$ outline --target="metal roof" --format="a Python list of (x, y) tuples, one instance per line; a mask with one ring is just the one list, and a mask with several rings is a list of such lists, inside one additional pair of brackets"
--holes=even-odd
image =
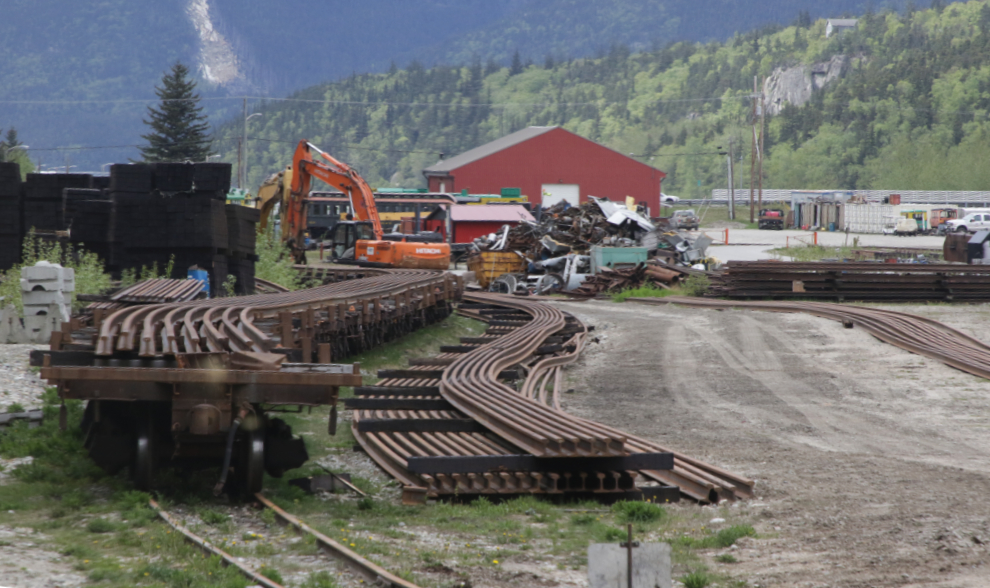
[(505, 205), (497, 204), (495, 205), (451, 205), (451, 221), (513, 222), (528, 221), (536, 220), (525, 207), (520, 205)]
[(500, 138), (445, 160), (441, 161), (423, 170), (424, 175), (444, 175), (453, 170), (530, 139), (543, 134), (559, 127), (556, 126), (542, 127), (532, 126)]

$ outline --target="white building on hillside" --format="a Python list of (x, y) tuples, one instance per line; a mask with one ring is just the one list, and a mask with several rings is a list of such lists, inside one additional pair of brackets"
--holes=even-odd
[(833, 34), (837, 34), (857, 27), (858, 19), (828, 19), (826, 23), (826, 38), (830, 38)]

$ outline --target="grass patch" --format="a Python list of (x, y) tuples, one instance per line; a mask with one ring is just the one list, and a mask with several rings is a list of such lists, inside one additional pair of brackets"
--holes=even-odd
[(666, 516), (666, 512), (663, 507), (655, 504), (645, 502), (621, 501), (616, 503), (612, 506), (612, 510), (616, 515), (620, 522), (631, 523), (647, 523), (659, 521)]
[(841, 260), (855, 258), (854, 247), (827, 247), (819, 245), (804, 245), (799, 246), (776, 248), (769, 251), (777, 258), (786, 258), (798, 262), (807, 262), (820, 261), (824, 259), (836, 259)]
[(732, 554), (721, 554), (715, 558), (717, 562), (730, 564), (739, 562)]
[(726, 548), (731, 546), (739, 539), (743, 537), (751, 537), (756, 536), (755, 529), (749, 525), (734, 525), (716, 533), (710, 534), (700, 538), (685, 536), (678, 538), (677, 542), (682, 545), (700, 549), (721, 548)]
[(647, 284), (637, 288), (628, 288), (612, 295), (613, 302), (623, 302), (630, 297), (641, 298), (659, 298), (679, 294), (678, 290), (672, 289), (661, 288), (651, 284)]
[(697, 570), (681, 577), (680, 581), (684, 586), (686, 588), (705, 588), (713, 583), (714, 578), (704, 570)]

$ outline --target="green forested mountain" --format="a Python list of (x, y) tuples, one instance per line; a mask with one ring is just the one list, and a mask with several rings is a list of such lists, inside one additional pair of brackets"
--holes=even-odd
[[(77, 165), (77, 170), (93, 170), (103, 164), (136, 156), (146, 107), (163, 72), (178, 59), (197, 72), (207, 108), (215, 122), (238, 113), (242, 95), (279, 97), (312, 84), (335, 80), (354, 73), (385, 72), (393, 62), (404, 68), (415, 58), (425, 65), (491, 63), (507, 66), (518, 52), (520, 64), (603, 55), (612, 45), (625, 45), (636, 51), (663, 46), (676, 40), (701, 41), (730, 38), (734, 33), (772, 22), (787, 24), (803, 13), (814, 18), (859, 12), (872, 0), (834, 0), (828, 4), (811, 0), (712, 0), (702, 3), (680, 0), (329, 0), (323, 2), (242, 0), (104, 0), (85, 2), (65, 0), (4, 0), (0, 12), (0, 127), (16, 126), (33, 151), (33, 158), (48, 166)], [(907, 0), (874, 0), (874, 5), (902, 9)], [(41, 151), (52, 147), (74, 147), (70, 150)]]
[[(422, 186), (421, 168), (436, 162), (440, 153), (452, 155), (528, 125), (560, 125), (626, 153), (634, 153), (669, 174), (665, 191), (695, 198), (725, 184), (725, 158), (713, 153), (733, 139), (742, 164), (737, 167), (740, 188), (749, 184), (750, 118), (753, 80), (789, 72), (809, 84), (816, 71), (832, 80), (801, 106), (788, 105), (785, 96), (767, 119), (765, 185), (772, 188), (985, 189), (990, 185), (990, 166), (982, 165), (990, 146), (990, 5), (984, 0), (904, 13), (869, 13), (861, 16), (857, 29), (826, 39), (824, 20), (802, 26), (772, 27), (737, 35), (725, 43), (678, 43), (660, 50), (632, 53), (618, 46), (602, 57), (504, 67), (476, 62), (474, 66), (425, 68), (417, 64), (384, 74), (366, 74), (296, 92), (289, 101), (274, 101), (258, 106), (263, 116), (251, 122), (250, 187), (288, 162), (293, 144), (303, 136), (354, 165), (376, 185)], [(221, 136), (231, 138), (241, 133), (237, 126), (221, 128)]]

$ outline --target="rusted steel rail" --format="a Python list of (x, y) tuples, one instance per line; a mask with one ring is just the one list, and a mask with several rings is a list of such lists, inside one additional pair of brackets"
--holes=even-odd
[(925, 356), (979, 377), (990, 379), (990, 346), (964, 333), (937, 321), (916, 315), (888, 310), (822, 302), (748, 301), (733, 301), (713, 300), (685, 297), (668, 297), (643, 299), (629, 298), (632, 302), (655, 305), (674, 304), (698, 308), (721, 309), (745, 309), (776, 312), (809, 314), (841, 322), (848, 327), (858, 326), (883, 341), (913, 353)]
[(306, 290), (230, 298), (222, 298), (124, 308), (95, 316), (96, 341), (74, 340), (64, 332), (61, 340), (76, 346), (92, 344), (97, 356), (110, 357), (121, 354), (143, 358), (170, 357), (182, 354), (211, 353), (253, 354), (255, 361), (277, 364), (280, 359), (272, 355), (275, 348), (294, 350), (294, 361), (326, 363), (376, 345), (419, 326), (446, 316), (451, 310), (450, 303), (459, 297), (464, 288), (460, 279), (448, 273), (411, 270), (377, 270), (379, 274), (360, 279), (334, 282)]
[(936, 300), (940, 301), (973, 302), (990, 300), (990, 266), (954, 264), (912, 264), (796, 262), (729, 261), (724, 270), (712, 275), (710, 295), (742, 299), (750, 298), (801, 299), (913, 301)]
[[(389, 372), (377, 385), (355, 389), (357, 398), (345, 401), (355, 410), (352, 429), (358, 442), (382, 467), (405, 485), (404, 502), (415, 503), (429, 497), (493, 493), (504, 494), (537, 493), (543, 494), (588, 493), (604, 497), (648, 497), (661, 500), (677, 499), (679, 493), (703, 503), (752, 496), (753, 482), (601, 424), (571, 416), (559, 409), (560, 368), (576, 359), (589, 330), (575, 318), (559, 311), (542, 314), (553, 320), (551, 327), (538, 320), (543, 303), (502, 296), (468, 294), (458, 312), (489, 323), (485, 336), (462, 338), (461, 345), (442, 348), (439, 356), (430, 360), (414, 360), (411, 369)], [(566, 426), (590, 437), (625, 440), (622, 452), (592, 455), (575, 446), (554, 454), (535, 454), (515, 441), (517, 427), (504, 434), (499, 421), (484, 416), (504, 410), (507, 406), (533, 408), (531, 415), (549, 415), (553, 421), (534, 418), (522, 436), (544, 437), (543, 427)], [(458, 381), (462, 394), (475, 394), (475, 386), (504, 393), (469, 405), (479, 411), (471, 415), (449, 397), (450, 370), (464, 364), (472, 369)], [(503, 381), (506, 374), (519, 374), (518, 391)]]
[[(350, 568), (374, 586), (381, 586), (387, 588), (420, 588), (416, 584), (398, 577), (346, 547), (307, 525), (298, 518), (283, 510), (260, 493), (256, 493), (253, 497), (265, 507), (273, 511), (277, 519), (289, 524), (299, 532), (313, 537), (317, 545), (324, 551)], [(251, 567), (243, 563), (243, 559), (232, 556), (216, 545), (192, 532), (173, 516), (160, 507), (156, 501), (150, 499), (149, 504), (165, 522), (191, 542), (208, 554), (218, 556), (225, 565), (234, 566), (246, 577), (257, 585), (267, 588), (282, 588), (282, 585), (266, 577)]]

